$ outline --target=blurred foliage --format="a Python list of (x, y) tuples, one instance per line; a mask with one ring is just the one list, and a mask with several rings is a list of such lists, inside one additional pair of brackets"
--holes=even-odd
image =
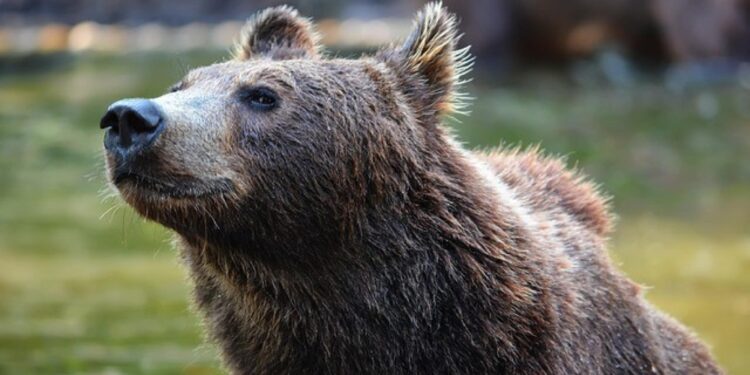
[[(0, 374), (218, 373), (218, 363), (213, 346), (203, 343), (199, 319), (189, 307), (189, 286), (166, 231), (142, 220), (110, 193), (104, 180), (98, 119), (108, 104), (122, 97), (150, 97), (160, 95), (188, 69), (225, 58), (217, 52), (195, 52), (179, 55), (154, 53), (119, 56), (88, 54), (0, 58)], [(467, 88), (475, 97), (472, 114), (451, 122), (459, 136), (472, 147), (488, 148), (499, 144), (524, 145), (541, 144), (548, 152), (564, 155), (614, 196), (614, 207), (621, 216), (612, 244), (614, 258), (633, 279), (649, 287), (647, 298), (688, 325), (712, 345), (722, 365), (733, 374), (750, 373), (750, 359), (747, 355), (750, 327), (750, 154), (750, 91), (734, 85), (710, 86), (671, 91), (654, 79), (643, 79), (625, 87), (573, 81), (567, 73), (523, 72), (504, 84), (473, 85)]]

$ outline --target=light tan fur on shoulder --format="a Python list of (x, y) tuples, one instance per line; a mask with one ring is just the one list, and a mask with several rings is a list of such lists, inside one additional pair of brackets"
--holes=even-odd
[(478, 155), (491, 166), (502, 180), (521, 194), (527, 202), (537, 209), (543, 209), (547, 207), (560, 206), (568, 213), (601, 236), (607, 236), (613, 229), (613, 219), (609, 209), (609, 198), (603, 197), (596, 185), (589, 181), (576, 171), (566, 167), (563, 160), (543, 155), (538, 146), (526, 150), (522, 150), (518, 148), (507, 150), (502, 149)]

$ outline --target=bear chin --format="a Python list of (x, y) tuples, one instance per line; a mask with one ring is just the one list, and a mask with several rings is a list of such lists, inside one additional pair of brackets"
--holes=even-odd
[(215, 222), (214, 217), (221, 216), (221, 208), (225, 208), (236, 199), (234, 183), (227, 178), (220, 178), (205, 180), (190, 178), (184, 178), (164, 180), (129, 172), (130, 173), (111, 176), (110, 181), (127, 204), (134, 208), (136, 212), (146, 219), (157, 222), (180, 232), (186, 228), (201, 227), (210, 222)]

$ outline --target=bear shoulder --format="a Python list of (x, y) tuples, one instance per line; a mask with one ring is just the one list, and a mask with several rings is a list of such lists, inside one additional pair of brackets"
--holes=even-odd
[(575, 169), (567, 168), (563, 159), (545, 155), (537, 146), (526, 150), (518, 148), (476, 152), (476, 156), (490, 167), (493, 173), (512, 189), (528, 204), (537, 210), (544, 211), (559, 207), (598, 235), (606, 236), (611, 232), (613, 225), (613, 218), (609, 208), (609, 197), (602, 194), (597, 186)]

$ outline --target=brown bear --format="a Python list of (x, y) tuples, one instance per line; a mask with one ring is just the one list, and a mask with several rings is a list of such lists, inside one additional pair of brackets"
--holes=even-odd
[(418, 13), (412, 34), (400, 45), (389, 47), (372, 56), (352, 60), (323, 57), (310, 23), (288, 7), (269, 8), (249, 20), (232, 60), (192, 70), (165, 95), (152, 99), (128, 99), (112, 104), (102, 119), (109, 179), (124, 199), (142, 215), (175, 230), (194, 284), (194, 297), (212, 339), (220, 346), (225, 365), (235, 374), (720, 374), (708, 350), (686, 329), (645, 302), (636, 286), (612, 266), (604, 246), (611, 226), (607, 206), (591, 183), (535, 150), (500, 150), (490, 153), (467, 152), (440, 123), (442, 117), (462, 108), (457, 86), (471, 63), (466, 49), (457, 49), (456, 19), (436, 3)]

